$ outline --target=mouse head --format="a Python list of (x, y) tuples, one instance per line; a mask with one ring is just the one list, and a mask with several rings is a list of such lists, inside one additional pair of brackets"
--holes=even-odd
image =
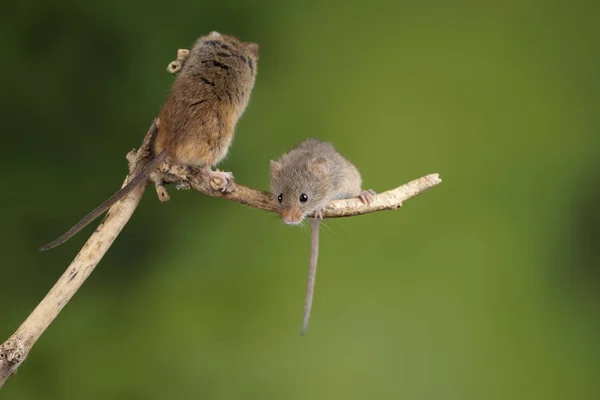
[(244, 42), (240, 40), (233, 36), (228, 35), (224, 35), (218, 32), (214, 31), (208, 35), (201, 38), (201, 40), (208, 41), (215, 41), (220, 42), (220, 47), (225, 50), (231, 50), (227, 47), (229, 46), (237, 50), (255, 61), (258, 61), (259, 55), (259, 47), (257, 43), (249, 42)]
[(311, 160), (300, 160), (286, 153), (280, 160), (276, 161), (271, 160), (270, 174), (271, 192), (275, 201), (278, 205), (283, 222), (294, 225), (302, 222), (305, 216), (325, 206), (328, 202), (326, 196), (329, 191), (329, 184), (328, 161), (322, 157)]
[(223, 35), (217, 32), (211, 32), (210, 34), (200, 37), (190, 51), (190, 58), (186, 61), (180, 74), (183, 84), (188, 85), (190, 79), (200, 83), (200, 89), (207, 91), (219, 103), (233, 105), (235, 112), (224, 118), (232, 124), (242, 115), (248, 103), (255, 83), (259, 53), (259, 44), (241, 41), (233, 36)]
[(248, 42), (244, 42), (233, 36), (226, 35), (213, 31), (207, 35), (200, 37), (194, 46), (194, 50), (204, 55), (203, 59), (212, 60), (215, 66), (226, 71), (232, 69), (239, 72), (254, 81), (256, 75), (259, 56), (259, 47), (257, 43)]

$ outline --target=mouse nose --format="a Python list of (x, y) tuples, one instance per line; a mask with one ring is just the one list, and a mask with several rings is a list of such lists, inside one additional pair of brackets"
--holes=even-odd
[(296, 225), (302, 222), (303, 218), (303, 213), (299, 210), (283, 210), (281, 213), (281, 217), (284, 223), (285, 223), (289, 225)]

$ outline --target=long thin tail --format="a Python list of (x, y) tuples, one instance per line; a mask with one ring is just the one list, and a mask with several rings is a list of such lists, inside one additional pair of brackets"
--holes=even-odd
[(40, 248), (40, 251), (45, 251), (61, 245), (72, 237), (84, 228), (90, 223), (107, 210), (115, 203), (122, 199), (141, 183), (145, 181), (150, 173), (154, 171), (158, 165), (166, 159), (167, 154), (164, 149), (160, 154), (155, 157), (148, 165), (124, 187), (109, 198), (93, 210), (74, 226), (64, 234), (55, 240), (47, 244)]
[(309, 269), (307, 289), (305, 301), (303, 324), (301, 332), (301, 335), (304, 335), (308, 327), (312, 304), (314, 295), (314, 291), (316, 276), (319, 245), (319, 235), (320, 219), (314, 218), (312, 221), (312, 232), (310, 264)]

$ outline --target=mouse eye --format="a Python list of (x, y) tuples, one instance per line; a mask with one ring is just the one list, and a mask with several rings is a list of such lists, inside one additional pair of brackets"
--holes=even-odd
[(278, 201), (281, 203), (283, 199), (283, 195), (281, 193), (278, 197)]
[(302, 193), (299, 198), (300, 202), (304, 203), (308, 200), (308, 196), (304, 193)]

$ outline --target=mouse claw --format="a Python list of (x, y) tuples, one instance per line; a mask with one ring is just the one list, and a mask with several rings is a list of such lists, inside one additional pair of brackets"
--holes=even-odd
[(374, 197), (376, 194), (375, 190), (369, 189), (367, 190), (362, 191), (359, 197), (363, 203), (367, 204), (371, 204), (371, 203), (374, 199)]
[(234, 175), (230, 172), (226, 172), (218, 170), (214, 171), (208, 169), (207, 173), (210, 185), (215, 190), (219, 190), (224, 193), (232, 191), (234, 186)]

